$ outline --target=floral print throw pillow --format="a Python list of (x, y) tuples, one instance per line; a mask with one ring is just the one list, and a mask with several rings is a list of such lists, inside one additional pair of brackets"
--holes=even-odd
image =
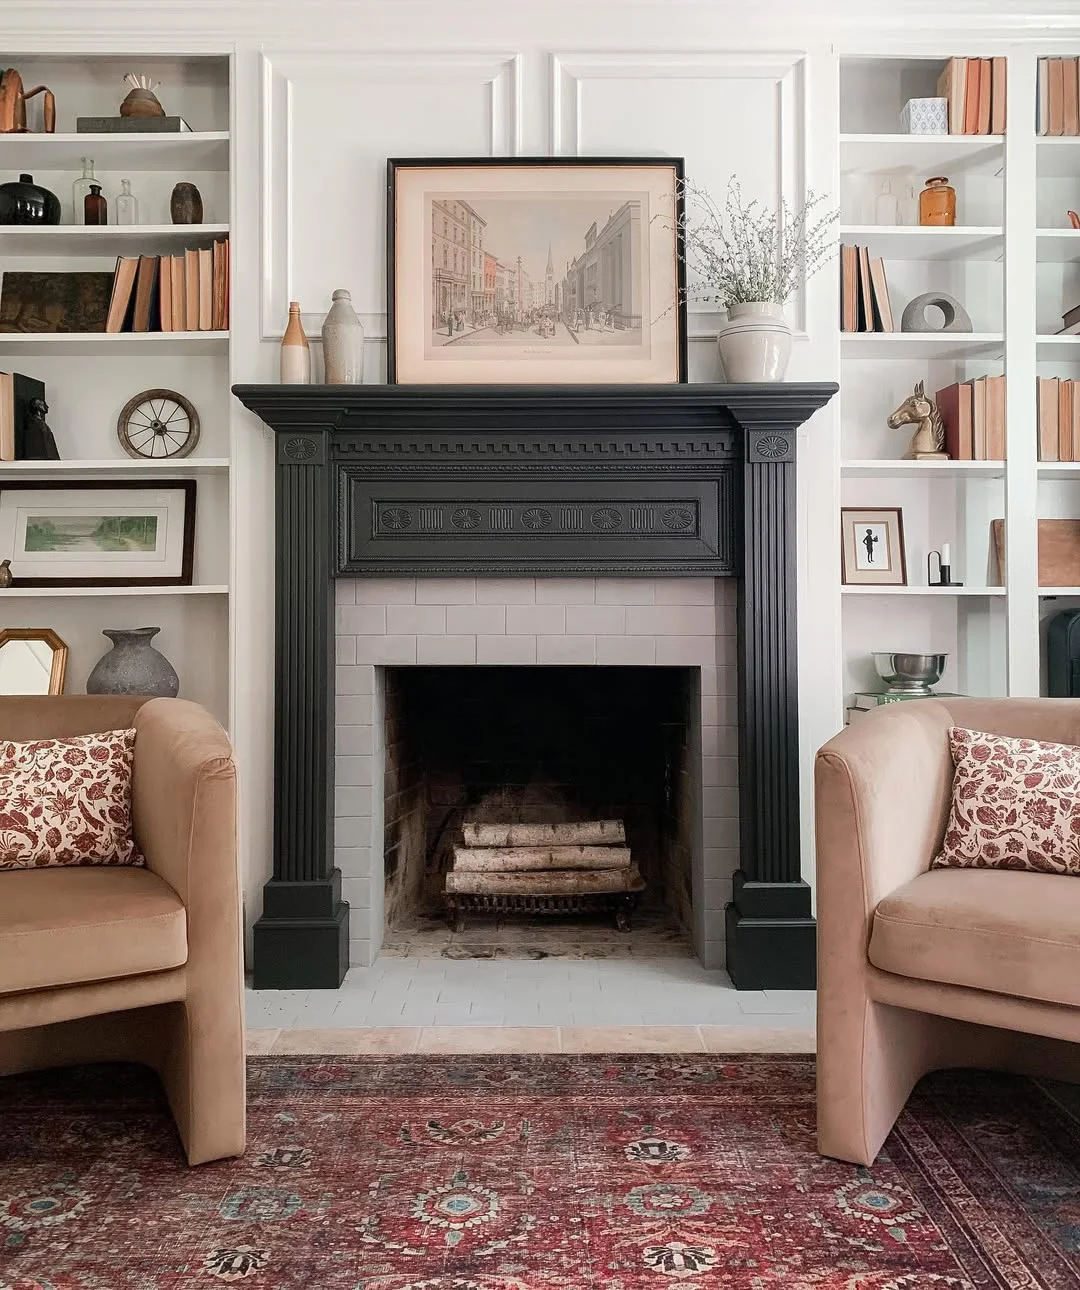
[(955, 727), (948, 732), (955, 770), (952, 805), (941, 852), (934, 858), (932, 867), (1004, 868), (1080, 876), (1080, 747), (997, 735)]
[(135, 733), (134, 728), (72, 737), (19, 743), (0, 739), (0, 870), (79, 865), (144, 865), (132, 835), (132, 775)]

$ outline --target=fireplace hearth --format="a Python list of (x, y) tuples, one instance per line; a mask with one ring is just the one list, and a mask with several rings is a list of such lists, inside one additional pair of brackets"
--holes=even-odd
[(796, 428), (835, 393), (835, 385), (778, 384), (757, 386), (373, 387), (236, 386), (234, 392), (276, 432), (277, 666), (274, 865), (255, 932), (254, 977), (258, 989), (339, 985), (349, 962), (349, 912), (334, 859), (335, 729), (329, 706), (334, 694), (334, 588), (336, 579), (495, 577), (730, 578), (737, 584), (740, 862), (726, 914), (726, 964), (737, 988), (810, 988), (814, 981), (814, 929), (808, 885), (801, 879), (795, 605)]

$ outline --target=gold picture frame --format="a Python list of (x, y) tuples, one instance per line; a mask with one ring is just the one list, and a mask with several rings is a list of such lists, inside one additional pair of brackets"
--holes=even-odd
[[(69, 646), (51, 628), (1, 628), (0, 633), (0, 694), (37, 694), (46, 693), (51, 696), (63, 695)], [(47, 690), (23, 689), (5, 689), (3, 655), (6, 648), (15, 646), (19, 643), (26, 643), (28, 647), (25, 656), (12, 671), (13, 676), (40, 668), (42, 675), (48, 669)], [(36, 651), (31, 648), (34, 642), (42, 646), (42, 650)], [(45, 649), (51, 654), (51, 661), (44, 656)]]

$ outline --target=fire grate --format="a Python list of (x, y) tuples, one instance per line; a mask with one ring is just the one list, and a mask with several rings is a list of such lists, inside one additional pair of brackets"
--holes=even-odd
[(571, 895), (550, 895), (459, 893), (446, 892), (444, 897), (449, 918), (456, 933), (464, 930), (466, 917), (472, 914), (557, 916), (611, 914), (618, 931), (631, 931), (631, 916), (639, 901), (640, 891), (581, 893)]

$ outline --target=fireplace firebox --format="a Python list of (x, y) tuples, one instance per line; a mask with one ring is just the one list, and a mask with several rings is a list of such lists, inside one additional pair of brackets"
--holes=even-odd
[(814, 982), (815, 939), (809, 889), (800, 872), (796, 625), (796, 429), (835, 393), (835, 384), (702, 386), (386, 387), (236, 386), (233, 390), (276, 434), (276, 685), (274, 858), (255, 935), (254, 977), (257, 988), (336, 987), (348, 966), (348, 911), (334, 859), (334, 583), (336, 578), (494, 576), (714, 577), (737, 580), (740, 864), (726, 918), (727, 967), (737, 988), (810, 988)]

